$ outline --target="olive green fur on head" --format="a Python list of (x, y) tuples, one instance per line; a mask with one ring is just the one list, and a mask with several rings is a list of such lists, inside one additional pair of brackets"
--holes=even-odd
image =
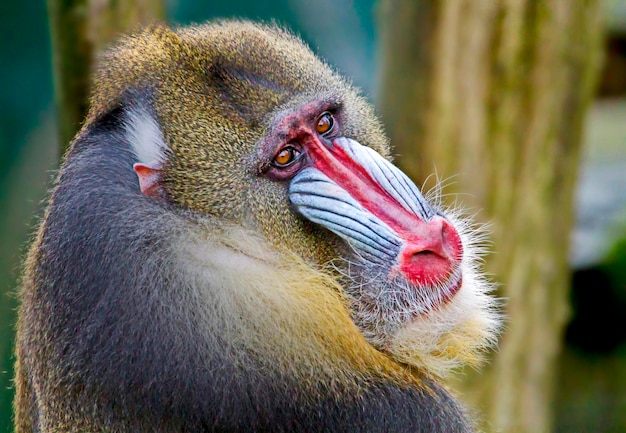
[[(287, 233), (281, 239), (273, 228), (278, 219), (288, 219), (296, 226), (300, 225), (286, 207), (258, 201), (268, 199), (283, 202), (287, 199), (285, 185), (265, 184), (259, 186), (266, 190), (259, 194), (256, 169), (245, 158), (267, 131), (268, 121), (281, 111), (324, 96), (340, 102), (351, 117), (344, 120), (345, 133), (389, 158), (389, 145), (380, 122), (369, 104), (349, 82), (316, 57), (298, 37), (274, 25), (261, 25), (245, 21), (222, 21), (188, 28), (173, 29), (163, 26), (153, 26), (124, 40), (103, 55), (95, 79), (90, 111), (84, 129), (115, 104), (128, 88), (145, 88), (152, 92), (154, 108), (169, 150), (164, 173), (164, 181), (169, 197), (175, 202), (191, 210), (257, 226), (275, 241), (275, 245), (302, 245), (301, 239), (293, 240), (293, 233)], [(283, 216), (266, 211), (284, 208)], [(305, 232), (317, 231), (307, 226)], [(249, 215), (259, 215), (251, 221)]]

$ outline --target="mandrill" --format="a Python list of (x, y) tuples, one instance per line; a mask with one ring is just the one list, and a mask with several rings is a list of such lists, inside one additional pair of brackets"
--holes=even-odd
[(89, 114), (67, 154), (50, 197), (47, 210), (26, 260), (20, 296), (17, 344), (15, 423), (19, 432), (471, 432), (473, 421), (440, 381), (448, 369), (464, 363), (474, 364), (493, 342), (499, 319), (487, 282), (478, 274), (476, 230), (465, 220), (428, 201), (408, 178), (391, 163), (389, 144), (373, 110), (356, 89), (315, 56), (296, 36), (276, 27), (237, 21), (226, 21), (175, 30), (156, 25), (126, 39), (104, 54), (95, 76)]

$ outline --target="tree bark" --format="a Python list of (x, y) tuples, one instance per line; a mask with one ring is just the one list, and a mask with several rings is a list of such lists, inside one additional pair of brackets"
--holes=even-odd
[(481, 376), (468, 371), (461, 384), (463, 396), (483, 414), (485, 430), (534, 433), (550, 431), (555, 362), (561, 347), (561, 333), (568, 316), (568, 250), (573, 219), (573, 201), (585, 114), (593, 94), (600, 63), (602, 35), (598, 0), (382, 0), (381, 5), (381, 82), (380, 109), (402, 168), (419, 184), (435, 171), (442, 179), (455, 176), (445, 192), (471, 194), (460, 198), (472, 209), (482, 209), (478, 219), (491, 223), (494, 254), (487, 257), (487, 269), (501, 285), (498, 294), (505, 299), (506, 326), (497, 352)]
[(89, 78), (97, 51), (110, 42), (119, 34), (132, 30), (141, 25), (163, 18), (164, 8), (162, 0), (130, 0), (126, 1), (104, 0), (48, 0), (53, 59), (54, 87), (58, 113), (59, 137), (62, 155), (84, 119), (88, 106)]

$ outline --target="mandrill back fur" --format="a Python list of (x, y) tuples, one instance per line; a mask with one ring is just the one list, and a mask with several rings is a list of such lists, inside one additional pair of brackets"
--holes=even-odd
[[(342, 134), (390, 159), (389, 145), (371, 107), (348, 82), (315, 57), (300, 40), (279, 28), (231, 20), (176, 30), (157, 25), (125, 39), (105, 54), (94, 79), (90, 113), (67, 154), (50, 197), (47, 210), (26, 260), (20, 294), (17, 346), (15, 420), (17, 432), (345, 432), (471, 432), (472, 424), (464, 409), (440, 383), (440, 366), (474, 361), (492, 341), (497, 324), (486, 284), (477, 274), (468, 225), (451, 216), (464, 243), (463, 285), (453, 299), (407, 324), (398, 319), (390, 325), (384, 308), (379, 311), (382, 326), (361, 318), (367, 281), (355, 292), (353, 271), (368, 267), (342, 237), (313, 222), (290, 203), (289, 181), (268, 179), (268, 153), (284, 134), (280, 128), (316, 104), (331, 106)], [(150, 177), (139, 174), (137, 163), (149, 165)]]

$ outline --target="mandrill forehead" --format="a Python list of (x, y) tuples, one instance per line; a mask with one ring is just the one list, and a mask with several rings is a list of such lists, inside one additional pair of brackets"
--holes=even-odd
[(101, 56), (94, 79), (91, 115), (108, 111), (128, 88), (154, 88), (171, 89), (179, 92), (178, 96), (190, 97), (192, 93), (214, 92), (228, 100), (240, 98), (237, 105), (250, 105), (249, 110), (256, 108), (249, 103), (260, 97), (256, 107), (276, 106), (292, 96), (304, 92), (343, 87), (342, 79), (314, 55), (299, 38), (275, 26), (263, 25), (234, 21), (222, 21), (201, 26), (179, 29), (171, 29), (162, 25), (148, 27), (132, 36), (125, 38)]
[(275, 26), (235, 21), (222, 21), (201, 26), (179, 29), (171, 29), (163, 25), (149, 27), (134, 35), (124, 39), (101, 56), (95, 76), (90, 111), (83, 130), (95, 121), (97, 113), (107, 112), (114, 108), (129, 89), (147, 89), (155, 94), (156, 111), (165, 124), (181, 130), (193, 130), (185, 136), (196, 137), (206, 123), (218, 118), (219, 129), (229, 129), (247, 141), (249, 137), (242, 137), (247, 131), (261, 132), (260, 125), (266, 124), (271, 116), (284, 109), (294, 109), (310, 95), (333, 94), (343, 100), (348, 118), (344, 133), (388, 155), (387, 141), (370, 104), (343, 78), (315, 56), (307, 46), (296, 36)]

